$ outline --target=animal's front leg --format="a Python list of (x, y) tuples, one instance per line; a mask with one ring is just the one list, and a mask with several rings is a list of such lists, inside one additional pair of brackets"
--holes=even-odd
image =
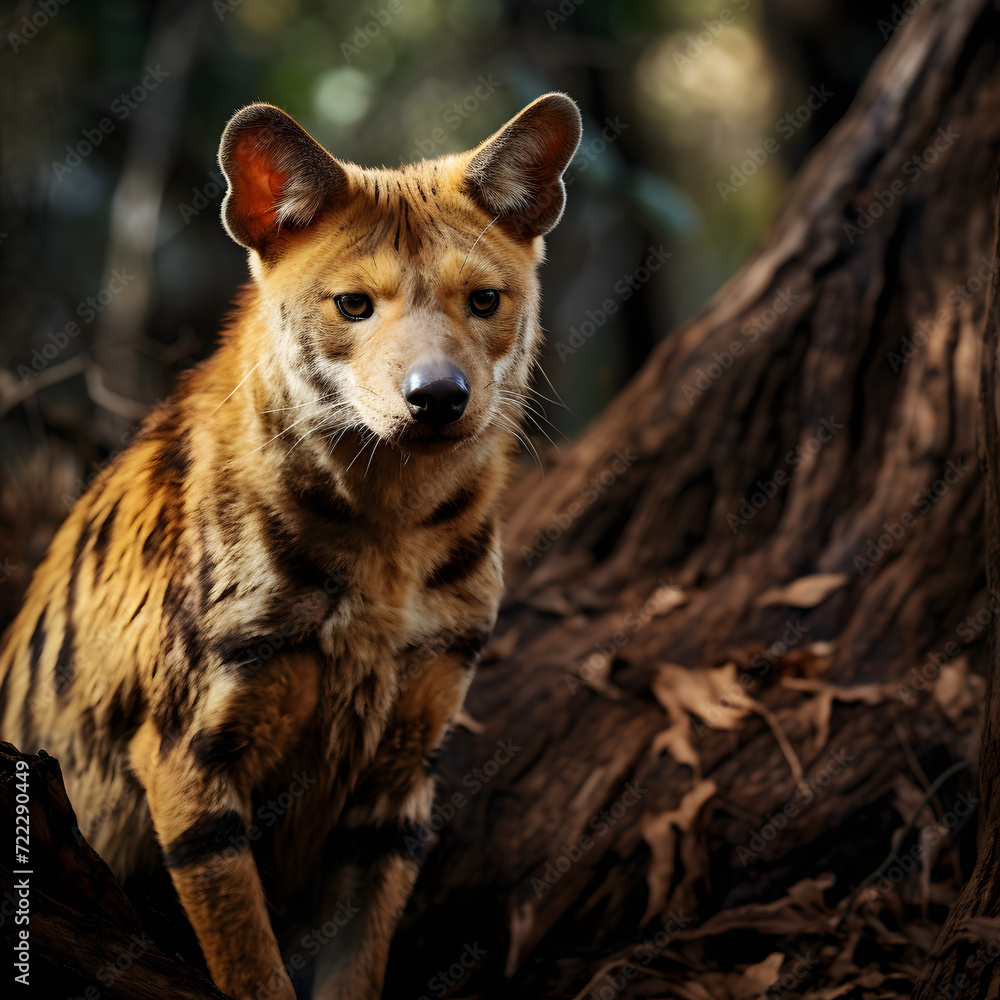
[(206, 780), (179, 745), (162, 758), (157, 745), (152, 753), (144, 753), (144, 743), (154, 737), (140, 730), (133, 745), (133, 762), (145, 786), (154, 827), (178, 897), (197, 936), (213, 981), (236, 1000), (252, 1000), (265, 985), (270, 1000), (295, 1000), (271, 926), (263, 890), (246, 834), (250, 806), (223, 775)]
[(130, 745), (131, 763), (145, 789), (155, 831), (180, 901), (195, 932), (215, 984), (236, 1000), (295, 1000), (274, 933), (246, 827), (251, 817), (251, 791), (263, 775), (281, 770), (283, 757), (316, 703), (315, 665), (307, 656), (275, 658), (250, 685), (221, 685), (202, 694), (194, 717), (181, 733), (164, 733), (152, 716), (139, 728)]
[(380, 996), (391, 939), (417, 877), (433, 801), (432, 759), (462, 702), (487, 632), (477, 629), (461, 636), (451, 636), (448, 645), (410, 651), (402, 666), (401, 693), (375, 758), (358, 784), (342, 824), (329, 838), (326, 854), (328, 876), (322, 920), (343, 924), (334, 936), (329, 934), (316, 964), (314, 1000), (377, 1000)]
[(394, 823), (387, 827), (337, 831), (330, 839), (331, 873), (327, 880), (319, 919), (311, 940), (324, 942), (315, 967), (314, 1000), (378, 1000), (381, 994), (391, 940), (418, 873), (418, 864), (403, 848), (400, 828)]

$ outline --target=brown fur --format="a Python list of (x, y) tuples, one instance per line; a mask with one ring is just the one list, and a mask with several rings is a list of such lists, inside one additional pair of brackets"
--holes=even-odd
[[(82, 828), (121, 878), (164, 862), (216, 983), (235, 997), (293, 997), (278, 942), (293, 927), (319, 926), (343, 902), (361, 911), (316, 961), (316, 997), (378, 997), (391, 935), (417, 871), (400, 838), (430, 816), (430, 761), (464, 697), (479, 650), (494, 622), (502, 585), (496, 523), (512, 439), (538, 346), (540, 237), (557, 222), (565, 199), (561, 176), (580, 138), (579, 112), (564, 95), (547, 95), (473, 152), (391, 170), (366, 170), (333, 159), (280, 110), (257, 104), (237, 113), (223, 136), (219, 159), (230, 181), (223, 217), (233, 237), (249, 249), (253, 277), (215, 354), (183, 379), (173, 397), (149, 415), (137, 439), (75, 506), (53, 541), (0, 652), (2, 738), (59, 756)], [(472, 396), (461, 419), (434, 430), (412, 418), (401, 392), (403, 373), (423, 357), (445, 357), (467, 374)], [(355, 323), (340, 315), (334, 294), (367, 293), (375, 314)], [(486, 319), (472, 314), (468, 297), (480, 288), (500, 290), (500, 308)]]

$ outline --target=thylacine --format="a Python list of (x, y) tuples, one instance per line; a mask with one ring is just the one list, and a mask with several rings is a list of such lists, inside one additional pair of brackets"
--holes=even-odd
[[(410, 827), (428, 819), (433, 794), (428, 762), (462, 702), (478, 653), (494, 622), (502, 587), (497, 521), (512, 439), (540, 342), (538, 277), (544, 235), (560, 219), (565, 199), (562, 175), (580, 140), (580, 113), (564, 94), (541, 96), (474, 151), (391, 170), (363, 169), (334, 159), (283, 112), (261, 103), (237, 112), (222, 136), (220, 162), (230, 185), (222, 212), (228, 232), (249, 251), (252, 278), (215, 354), (184, 377), (173, 396), (149, 415), (138, 437), (77, 503), (55, 538), (0, 649), (0, 738), (59, 756), (81, 826), (121, 878), (164, 862), (217, 984), (235, 997), (293, 998), (278, 939), (282, 931), (349, 911), (353, 915), (314, 968), (316, 996), (346, 999), (379, 996), (390, 939), (417, 872), (401, 841)], [(275, 795), (288, 804), (272, 824), (254, 821)]]

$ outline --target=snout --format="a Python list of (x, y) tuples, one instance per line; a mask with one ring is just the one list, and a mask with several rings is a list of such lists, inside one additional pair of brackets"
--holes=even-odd
[(464, 413), (470, 397), (470, 388), (466, 376), (458, 367), (447, 361), (436, 360), (427, 362), (418, 362), (407, 373), (402, 386), (402, 393), (410, 413), (417, 422), (441, 427), (459, 420)]

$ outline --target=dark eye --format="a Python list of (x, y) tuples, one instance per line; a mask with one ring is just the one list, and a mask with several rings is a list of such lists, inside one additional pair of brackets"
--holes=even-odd
[(500, 299), (500, 295), (498, 291), (491, 289), (484, 289), (475, 291), (470, 295), (469, 300), (470, 309), (474, 315), (481, 317), (485, 317), (490, 315), (495, 312), (498, 307)]
[(345, 293), (334, 296), (334, 301), (340, 312), (346, 319), (354, 321), (367, 319), (373, 315), (373, 305), (369, 296), (361, 293)]

